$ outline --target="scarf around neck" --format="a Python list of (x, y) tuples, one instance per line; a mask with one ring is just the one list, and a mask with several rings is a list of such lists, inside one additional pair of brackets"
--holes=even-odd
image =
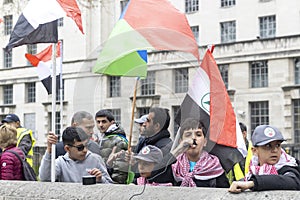
[(253, 155), (251, 160), (250, 162), (249, 171), (247, 175), (245, 176), (245, 180), (250, 180), (251, 176), (254, 175), (278, 175), (278, 170), (282, 168), (284, 166), (289, 166), (293, 167), (297, 166), (297, 164), (295, 158), (289, 155), (282, 149), (281, 150), (281, 155), (279, 161), (274, 165), (270, 165), (266, 163), (261, 166), (259, 166), (258, 156)]
[(180, 154), (177, 158), (177, 162), (173, 164), (172, 165), (173, 176), (177, 182), (178, 182), (182, 181), (181, 186), (186, 187), (196, 187), (196, 184), (193, 179), (194, 178), (198, 180), (207, 180), (212, 179), (218, 177), (224, 173), (224, 171), (217, 157), (208, 153), (205, 151), (203, 151), (198, 161), (197, 161), (193, 171), (189, 172), (190, 166), (188, 158), (186, 154), (187, 153)]
[(146, 178), (144, 177), (140, 177), (138, 178), (137, 179), (137, 185), (144, 185), (146, 182), (146, 185), (157, 186), (172, 186), (172, 183), (159, 183), (151, 182), (153, 183), (148, 182)]

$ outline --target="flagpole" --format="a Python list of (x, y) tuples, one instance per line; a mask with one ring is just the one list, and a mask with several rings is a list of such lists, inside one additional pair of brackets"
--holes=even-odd
[[(56, 110), (56, 45), (55, 42), (52, 46), (52, 125), (51, 123), (52, 128), (51, 129), (54, 134), (56, 133), (55, 128)], [(56, 150), (55, 152), (56, 146), (55, 144), (52, 144), (51, 159), (51, 182), (55, 182), (55, 160), (56, 154), (55, 156)]]
[(60, 87), (60, 91), (59, 89), (60, 93), (60, 129), (59, 136), (61, 142), (62, 140), (63, 124), (63, 84), (62, 73), (63, 57), (63, 40), (60, 40), (60, 76), (59, 74), (60, 80), (59, 79)]
[(138, 78), (137, 76), (134, 88), (133, 100), (132, 105), (132, 111), (131, 116), (130, 131), (128, 145), (128, 151), (131, 152), (131, 148), (132, 134), (133, 130), (134, 114), (136, 101), (137, 85), (139, 80), (139, 76)]

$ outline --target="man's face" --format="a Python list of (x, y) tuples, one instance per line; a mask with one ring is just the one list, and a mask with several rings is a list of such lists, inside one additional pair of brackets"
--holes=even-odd
[(87, 146), (88, 140), (84, 140), (86, 141), (76, 142), (72, 145), (65, 145), (65, 150), (69, 153), (69, 157), (73, 160), (80, 160), (80, 161), (84, 160), (87, 152)]
[(148, 114), (147, 121), (143, 123), (144, 131), (143, 130), (143, 135), (149, 137), (154, 135), (158, 132), (157, 128), (158, 130), (159, 125), (158, 123), (154, 124), (153, 120), (155, 115), (153, 112), (151, 112)]
[(95, 123), (93, 119), (91, 119), (83, 118), (81, 123), (75, 123), (75, 126), (77, 126), (83, 129), (85, 132), (89, 137), (90, 139), (93, 136), (94, 132)]
[(264, 164), (275, 165), (279, 161), (281, 154), (281, 142), (283, 141), (274, 141), (262, 146), (254, 147), (252, 148), (253, 154), (257, 156), (259, 161), (260, 166), (262, 166)]
[(19, 129), (20, 123), (18, 122), (10, 122), (6, 123), (13, 127), (17, 129), (18, 127)]
[(96, 117), (96, 121), (98, 130), (102, 133), (106, 132), (109, 127), (114, 123), (114, 120), (111, 121), (111, 122), (106, 118), (108, 117)]

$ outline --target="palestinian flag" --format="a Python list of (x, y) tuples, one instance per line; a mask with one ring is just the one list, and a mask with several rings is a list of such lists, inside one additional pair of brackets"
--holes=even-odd
[[(52, 94), (52, 45), (51, 45), (45, 49), (41, 52), (35, 55), (29, 54), (25, 54), (25, 56), (30, 63), (35, 67), (36, 67), (37, 73), (41, 81), (49, 94)], [(56, 60), (56, 90), (58, 91), (60, 84), (59, 78), (60, 72), (60, 64), (61, 60), (60, 45), (60, 41), (57, 45)]]
[(202, 120), (206, 126), (208, 131), (208, 143), (206, 150), (215, 155), (218, 156), (224, 169), (227, 171), (231, 170), (235, 163), (240, 162), (247, 153), (246, 147), (243, 139), (242, 134), (226, 89), (218, 68), (210, 50), (207, 51), (191, 85), (186, 96), (183, 101), (175, 119), (178, 124), (185, 119), (190, 117)]
[(67, 16), (72, 18), (76, 23), (81, 32), (83, 33), (82, 23), (81, 16), (81, 12), (75, 0), (30, 0), (27, 5), (24, 9), (12, 31), (8, 45), (5, 47), (5, 51), (9, 52), (12, 48), (20, 46), (25, 44), (48, 43), (57, 43), (58, 41), (57, 20), (63, 17)]

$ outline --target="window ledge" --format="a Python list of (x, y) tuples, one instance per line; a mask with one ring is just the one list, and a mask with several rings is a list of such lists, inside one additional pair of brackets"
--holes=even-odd
[(291, 85), (283, 86), (282, 89), (284, 91), (289, 91), (295, 89), (300, 89), (300, 84), (294, 84), (296, 85)]

